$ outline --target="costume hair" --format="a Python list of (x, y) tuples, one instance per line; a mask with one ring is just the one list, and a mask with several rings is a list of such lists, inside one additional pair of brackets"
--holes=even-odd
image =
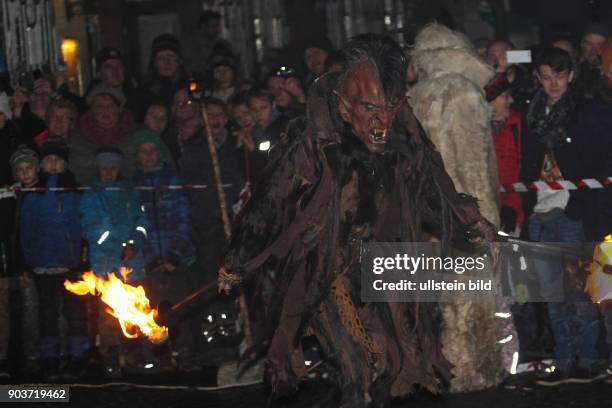
[(365, 34), (354, 37), (343, 50), (345, 62), (344, 70), (341, 75), (338, 82), (338, 87), (342, 86), (346, 78), (350, 73), (354, 67), (365, 62), (371, 64), (377, 77), (380, 81), (384, 90), (387, 99), (400, 97), (404, 95), (407, 67), (407, 59), (401, 47), (390, 37), (385, 35), (371, 34)]

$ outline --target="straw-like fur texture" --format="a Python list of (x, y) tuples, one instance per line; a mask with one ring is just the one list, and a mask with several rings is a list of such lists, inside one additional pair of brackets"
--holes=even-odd
[[(499, 186), (495, 153), (490, 130), (490, 110), (484, 95), (483, 86), (494, 76), (494, 71), (476, 55), (472, 46), (464, 36), (438, 24), (426, 26), (417, 36), (415, 45), (411, 53), (412, 61), (418, 75), (418, 82), (408, 93), (414, 113), (441, 154), (447, 171), (455, 184), (457, 191), (466, 193), (478, 198), (481, 213), (494, 224), (499, 225), (498, 191)], [(462, 392), (496, 386), (502, 365), (500, 348), (497, 342), (501, 337), (498, 323), (493, 315), (496, 311), (494, 297), (483, 299), (484, 293), (476, 302), (448, 303), (443, 306), (443, 331), (442, 335), (443, 353), (455, 367), (452, 371), (455, 377), (451, 382), (451, 392)]]

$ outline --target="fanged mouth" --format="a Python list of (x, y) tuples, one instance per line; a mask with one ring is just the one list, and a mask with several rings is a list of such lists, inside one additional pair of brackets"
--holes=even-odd
[(385, 129), (376, 128), (371, 131), (370, 135), (370, 139), (373, 144), (382, 144), (386, 143), (387, 139), (387, 130)]

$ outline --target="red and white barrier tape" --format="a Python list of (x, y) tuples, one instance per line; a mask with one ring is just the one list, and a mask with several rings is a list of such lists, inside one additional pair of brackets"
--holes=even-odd
[[(589, 178), (577, 180), (561, 180), (554, 182), (535, 181), (533, 182), (520, 182), (509, 184), (500, 185), (500, 192), (506, 192), (525, 193), (531, 191), (573, 190), (584, 189), (602, 189), (608, 187), (612, 187), (612, 177), (594, 179), (596, 178)], [(15, 192), (74, 191), (108, 190), (111, 191), (121, 191), (130, 189), (143, 191), (164, 190), (201, 190), (214, 187), (214, 185), (202, 184), (185, 184), (181, 185), (138, 186), (128, 187), (60, 187), (51, 188), (39, 187), (26, 188), (16, 187), (10, 187), (0, 188), (0, 198), (12, 196)], [(231, 184), (224, 184), (224, 188), (231, 187)]]
[(508, 192), (525, 193), (531, 191), (573, 190), (584, 189), (601, 189), (612, 186), (612, 177), (596, 179), (594, 178), (589, 178), (577, 180), (561, 180), (554, 182), (537, 181), (525, 183), (526, 182), (519, 182), (500, 186), (500, 192)]
[[(17, 192), (43, 192), (47, 191), (60, 192), (87, 191), (100, 191), (104, 190), (109, 191), (118, 191), (137, 190), (142, 191), (165, 190), (188, 190), (195, 189), (199, 190), (211, 188), (215, 185), (201, 184), (185, 184), (183, 185), (167, 185), (145, 186), (119, 187), (93, 187), (89, 186), (69, 187), (32, 187), (28, 188), (24, 187), (14, 187), (0, 188), (0, 195)], [(232, 184), (224, 184), (222, 187), (227, 188), (232, 186)]]

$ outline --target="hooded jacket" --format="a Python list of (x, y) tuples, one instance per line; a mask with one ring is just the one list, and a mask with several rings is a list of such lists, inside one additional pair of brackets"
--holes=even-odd
[[(80, 205), (80, 219), (84, 238), (89, 242), (89, 259), (92, 271), (97, 275), (104, 276), (109, 272), (115, 271), (119, 272), (120, 267), (126, 267), (132, 269), (128, 279), (135, 280), (144, 278), (144, 261), (142, 249), (146, 243), (147, 234), (150, 229), (144, 213), (136, 200), (136, 193), (131, 189), (131, 183), (123, 179), (113, 182), (102, 182), (97, 178), (90, 184), (93, 189), (84, 193)], [(129, 261), (122, 261), (123, 244), (128, 244), (130, 240), (134, 243), (135, 254)]]

